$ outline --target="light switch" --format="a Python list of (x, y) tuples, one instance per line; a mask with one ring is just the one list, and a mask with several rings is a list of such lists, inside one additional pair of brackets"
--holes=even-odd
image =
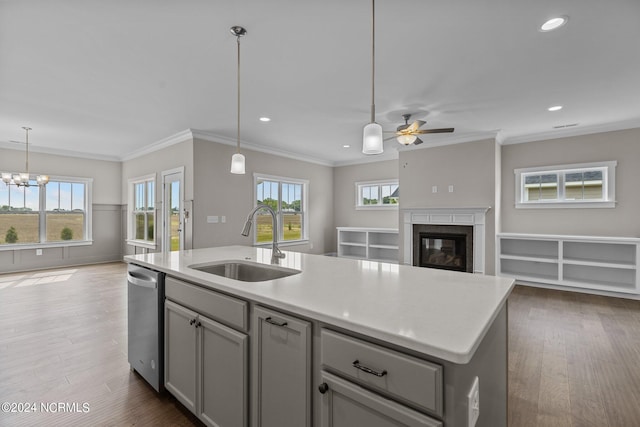
[(221, 216), (221, 221), (222, 223), (226, 223), (226, 216)]
[(437, 193), (438, 191), (438, 190), (437, 186), (432, 186), (432, 193)]
[(454, 187), (453, 185), (449, 185), (448, 190), (451, 193), (455, 192), (454, 191)]
[(219, 221), (219, 220), (218, 216), (207, 216), (207, 223), (218, 223)]

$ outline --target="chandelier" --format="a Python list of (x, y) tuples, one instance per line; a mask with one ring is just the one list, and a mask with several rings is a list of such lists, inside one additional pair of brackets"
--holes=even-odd
[[(26, 138), (25, 142), (26, 146), (26, 161), (25, 172), (18, 173), (2, 172), (1, 177), (3, 182), (7, 185), (14, 185), (20, 187), (30, 187), (29, 160), (29, 132), (32, 128), (25, 126), (23, 128), (26, 133)], [(37, 185), (42, 186), (47, 184), (49, 180), (49, 176), (45, 175), (38, 175), (36, 178)]]

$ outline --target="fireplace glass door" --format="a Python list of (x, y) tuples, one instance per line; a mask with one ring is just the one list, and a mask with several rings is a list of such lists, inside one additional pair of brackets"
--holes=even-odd
[(466, 271), (466, 236), (462, 234), (421, 233), (420, 234), (420, 253), (419, 258), (421, 267), (427, 267), (445, 269), (460, 271)]

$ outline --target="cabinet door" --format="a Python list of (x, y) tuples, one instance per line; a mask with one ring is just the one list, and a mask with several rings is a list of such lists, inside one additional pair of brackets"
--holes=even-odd
[(199, 346), (198, 351), (200, 372), (198, 373), (199, 383), (199, 410), (198, 417), (210, 426), (231, 427), (248, 426), (248, 336), (200, 315), (197, 325), (199, 330)]
[(280, 427), (289, 426), (302, 427), (311, 425), (311, 326), (308, 322), (264, 308), (255, 307), (253, 319), (253, 401), (254, 427)]
[(198, 314), (168, 300), (165, 303), (165, 387), (183, 404), (195, 414), (196, 410), (196, 369), (197, 357), (196, 350), (197, 330), (194, 326)]
[(400, 426), (413, 427), (442, 427), (442, 422), (434, 419), (394, 401), (384, 398), (350, 382), (323, 371), (321, 375), (322, 384), (319, 389), (323, 392), (322, 405), (322, 427), (351, 427), (356, 426), (379, 427), (396, 427)]

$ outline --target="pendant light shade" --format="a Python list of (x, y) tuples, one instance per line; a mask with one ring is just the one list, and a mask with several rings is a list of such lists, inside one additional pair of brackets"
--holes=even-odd
[(363, 147), (362, 152), (369, 155), (380, 154), (383, 152), (383, 133), (382, 126), (377, 123), (373, 122), (368, 124), (364, 127), (363, 134)]
[(240, 38), (246, 34), (246, 30), (240, 26), (232, 26), (230, 32), (237, 37), (237, 152), (232, 156), (232, 160), (230, 172), (233, 174), (245, 174), (245, 157), (240, 152)]
[(233, 174), (245, 174), (245, 158), (243, 154), (239, 153), (235, 153), (232, 157), (231, 170), (229, 171)]
[(365, 126), (363, 130), (363, 140), (362, 151), (364, 154), (373, 155), (383, 153), (383, 133), (381, 125), (375, 122), (375, 104), (374, 100), (375, 96), (375, 0), (372, 0), (372, 60), (371, 91), (372, 95), (370, 123)]

